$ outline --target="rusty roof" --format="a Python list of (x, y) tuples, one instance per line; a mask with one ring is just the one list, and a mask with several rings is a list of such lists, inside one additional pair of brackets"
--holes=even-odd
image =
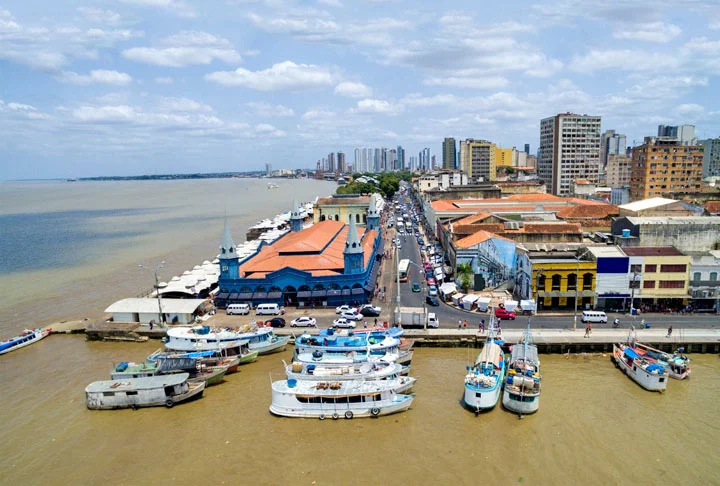
[(720, 201), (709, 201), (705, 203), (704, 208), (711, 214), (720, 214)]
[(684, 254), (671, 245), (666, 247), (624, 247), (623, 250), (627, 256), (682, 256)]
[(567, 219), (603, 219), (619, 215), (619, 209), (616, 205), (604, 204), (602, 205), (581, 205), (563, 208), (556, 213), (558, 218)]

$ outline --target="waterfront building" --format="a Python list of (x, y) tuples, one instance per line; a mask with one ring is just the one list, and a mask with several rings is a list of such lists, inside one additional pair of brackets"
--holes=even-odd
[(624, 152), (621, 154), (611, 154), (607, 156), (606, 169), (606, 186), (613, 188), (621, 188), (630, 186), (631, 174), (631, 157), (628, 157)]
[(494, 181), (496, 177), (496, 151), (497, 147), (494, 143), (484, 140), (467, 139), (460, 142), (460, 168), (468, 177), (471, 181)]
[(645, 137), (643, 145), (633, 148), (632, 155), (630, 194), (633, 201), (659, 196), (671, 195), (677, 193), (700, 192), (702, 181), (704, 146), (682, 144), (677, 137)]
[(684, 125), (672, 126), (658, 125), (658, 138), (676, 138), (679, 145), (697, 145), (697, 139), (695, 135), (695, 125)]
[(507, 238), (485, 231), (478, 231), (460, 239), (452, 239), (447, 251), (447, 257), (457, 276), (457, 266), (461, 264), (469, 264), (474, 275), (469, 289), (479, 291), (499, 285), (511, 277), (515, 255), (515, 242)]
[(699, 143), (704, 147), (703, 162), (703, 178), (714, 177), (720, 177), (720, 137), (716, 138), (703, 140)]
[(652, 247), (626, 247), (622, 249), (629, 258), (629, 277), (631, 281), (639, 282), (634, 295), (634, 308), (643, 308), (658, 311), (668, 309), (679, 310), (687, 303), (690, 296), (688, 292), (691, 257), (684, 254), (673, 246), (654, 246)]
[(569, 195), (571, 190), (571, 182), (579, 178), (584, 178), (593, 183), (598, 183), (600, 159), (600, 137), (601, 117), (566, 113), (543, 119), (540, 126), (540, 141), (538, 165), (538, 174), (541, 179), (547, 182), (551, 182), (551, 193), (556, 195), (565, 196)]
[(443, 140), (442, 148), (443, 152), (443, 169), (454, 170), (456, 167), (456, 143), (454, 138), (448, 137)]
[(226, 225), (219, 256), (221, 269), (216, 300), (217, 305), (224, 306), (230, 303), (249, 303), (255, 306), (262, 303), (273, 303), (303, 307), (312, 305), (331, 306), (346, 304), (360, 304), (369, 302), (374, 293), (383, 245), (380, 229), (374, 229), (380, 219), (377, 207), (371, 207), (368, 219), (369, 228), (358, 228), (355, 217), (348, 217), (349, 224), (339, 221), (326, 219), (304, 229), (293, 224), (293, 230), (270, 244), (261, 244), (254, 253), (241, 259), (237, 254), (233, 240)]
[[(367, 195), (349, 194), (335, 194), (328, 197), (317, 198), (313, 204), (313, 220), (315, 224), (326, 220), (343, 221), (348, 221), (351, 217), (357, 225), (363, 226), (367, 224), (368, 211), (371, 201), (371, 196)], [(379, 211), (384, 207), (384, 200), (377, 194), (376, 199)]]
[(691, 260), (689, 290), (692, 300), (693, 306), (696, 311), (714, 311), (720, 314), (720, 250), (712, 250), (705, 253), (692, 255)]
[[(160, 305), (155, 298), (127, 298), (118, 301), (106, 308), (104, 312), (111, 315), (112, 322), (119, 323), (136, 323), (147, 324), (152, 321), (157, 324), (165, 322), (171, 324), (191, 324), (195, 322), (196, 316), (203, 315), (206, 311), (206, 299), (172, 298), (163, 298)], [(160, 307), (162, 308), (162, 316), (160, 312)]]
[(327, 171), (332, 173), (337, 171), (337, 167), (335, 161), (335, 154), (331, 152), (331, 153), (328, 154), (327, 161), (328, 166), (327, 167)]
[(600, 146), (600, 163), (603, 168), (609, 164), (609, 157), (612, 155), (624, 155), (627, 147), (627, 139), (626, 135), (616, 133), (615, 130), (607, 130), (601, 135)]

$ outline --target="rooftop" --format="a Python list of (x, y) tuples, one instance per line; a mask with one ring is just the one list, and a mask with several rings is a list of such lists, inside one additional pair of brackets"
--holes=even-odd
[(567, 219), (603, 219), (619, 215), (619, 210), (618, 206), (607, 204), (602, 204), (600, 205), (581, 205), (563, 208), (556, 213), (558, 218)]
[(685, 216), (663, 217), (658, 216), (654, 217), (635, 217), (629, 216), (625, 218), (631, 223), (635, 225), (657, 225), (668, 224), (679, 225), (683, 224), (687, 225), (700, 224), (720, 224), (720, 216)]
[(709, 201), (705, 203), (704, 208), (711, 214), (720, 214), (720, 201)]
[(514, 243), (512, 240), (503, 237), (496, 234), (481, 230), (471, 235), (466, 237), (459, 240), (455, 243), (456, 247), (461, 248), (469, 248), (473, 246), (483, 242), (494, 238)]
[(600, 246), (594, 246), (587, 248), (596, 258), (601, 257), (623, 257), (628, 256), (620, 248), (616, 246), (606, 245)]
[[(153, 298), (127, 298), (118, 301), (109, 306), (104, 312), (109, 313), (159, 313), (158, 300)], [(203, 299), (176, 299), (162, 298), (162, 309), (164, 314), (191, 314), (206, 301)]]
[(316, 202), (318, 206), (319, 205), (350, 205), (354, 204), (363, 205), (369, 205), (370, 201), (370, 196), (360, 195), (349, 195), (346, 197), (343, 195), (333, 195), (333, 196), (318, 198)]
[(677, 200), (664, 198), (660, 197), (653, 198), (637, 201), (626, 204), (620, 205), (618, 208), (631, 211), (639, 211), (667, 205), (673, 203), (678, 202)]
[(628, 247), (624, 248), (625, 254), (629, 256), (683, 256), (683, 253), (678, 250), (675, 247), (669, 246), (667, 247)]

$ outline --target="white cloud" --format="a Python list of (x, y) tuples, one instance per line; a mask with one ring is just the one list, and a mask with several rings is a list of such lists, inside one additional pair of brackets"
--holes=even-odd
[(354, 109), (355, 112), (364, 113), (396, 114), (402, 111), (402, 106), (396, 105), (386, 100), (372, 99), (363, 99), (356, 104), (358, 105)]
[(164, 39), (159, 47), (136, 47), (123, 51), (123, 56), (129, 60), (154, 65), (172, 67), (182, 67), (190, 65), (198, 65), (209, 64), (217, 59), (227, 63), (241, 62), (241, 57), (227, 39), (221, 38), (205, 32), (193, 31), (184, 31)]
[(174, 81), (172, 77), (156, 77), (154, 80), (156, 84), (173, 84)]
[(588, 73), (606, 69), (617, 69), (631, 71), (664, 72), (675, 72), (683, 65), (679, 58), (670, 53), (659, 53), (628, 49), (620, 50), (603, 49), (589, 51), (586, 55), (574, 57), (570, 66), (573, 71)]
[(178, 0), (120, 0), (121, 3), (129, 4), (148, 7), (160, 8), (173, 13), (181, 17), (192, 18), (196, 16), (195, 10), (191, 7), (183, 2)]
[(506, 78), (498, 76), (484, 76), (480, 73), (477, 77), (469, 76), (459, 76), (455, 75), (434, 77), (427, 77), (422, 83), (429, 86), (443, 86), (489, 90), (506, 87), (509, 83)]
[(178, 98), (172, 97), (166, 97), (162, 99), (158, 105), (161, 111), (174, 112), (214, 112), (213, 108), (206, 104), (182, 97)]
[(132, 77), (126, 73), (124, 73), (112, 70), (94, 70), (86, 75), (79, 74), (71, 71), (66, 71), (62, 72), (56, 77), (59, 81), (72, 84), (84, 85), (97, 84), (122, 85), (129, 85), (132, 81)]
[(87, 20), (91, 22), (100, 23), (115, 26), (122, 24), (124, 22), (122, 16), (118, 13), (111, 10), (107, 10), (100, 8), (91, 6), (89, 7), (78, 7), (77, 9), (83, 16)]
[(711, 23), (707, 26), (712, 30), (720, 30), (720, 20), (717, 20), (710, 22)]
[(71, 116), (74, 121), (84, 123), (113, 124), (124, 124), (153, 127), (172, 127), (180, 129), (202, 129), (215, 128), (223, 126), (222, 120), (212, 115), (184, 113), (176, 113), (160, 111), (147, 111), (137, 107), (126, 105), (107, 105), (103, 106), (82, 106), (71, 111)]
[(653, 22), (649, 23), (636, 25), (628, 25), (624, 30), (618, 30), (613, 33), (613, 37), (617, 39), (624, 39), (639, 40), (651, 42), (667, 43), (673, 40), (681, 34), (682, 30), (679, 26), (662, 22)]
[(334, 94), (354, 98), (367, 97), (372, 95), (372, 89), (362, 83), (358, 82), (342, 82), (336, 86), (334, 90)]
[(281, 117), (293, 117), (295, 114), (293, 109), (279, 104), (277, 105), (273, 105), (263, 102), (249, 102), (245, 104), (254, 111), (256, 115), (266, 118)]
[(261, 91), (297, 91), (317, 89), (333, 85), (337, 77), (326, 67), (304, 64), (297, 64), (291, 61), (284, 61), (264, 70), (252, 71), (243, 68), (239, 68), (234, 71), (219, 71), (205, 75), (206, 80), (226, 86), (244, 87)]
[(682, 104), (677, 107), (678, 112), (685, 114), (698, 114), (704, 112), (704, 107), (698, 104), (690, 103), (688, 104)]
[(254, 130), (256, 134), (262, 135), (285, 136), (285, 132), (276, 128), (272, 125), (264, 123), (262, 123), (255, 126)]
[(697, 53), (703, 54), (720, 55), (720, 40), (710, 40), (705, 37), (694, 37), (683, 46), (684, 48)]

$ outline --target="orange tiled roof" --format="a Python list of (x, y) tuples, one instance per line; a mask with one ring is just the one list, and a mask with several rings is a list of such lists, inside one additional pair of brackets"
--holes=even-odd
[(465, 217), (453, 222), (453, 225), (457, 225), (472, 224), (486, 219), (492, 215), (486, 211), (481, 211), (479, 212)]
[(456, 242), (455, 246), (459, 248), (469, 248), (473, 246), (493, 238), (495, 238), (515, 243), (511, 240), (492, 233), (482, 230), (471, 235), (461, 239)]
[(720, 201), (707, 201), (704, 206), (707, 211), (712, 214), (716, 214), (720, 213)]
[(581, 205), (563, 208), (556, 213), (558, 218), (567, 219), (602, 219), (619, 215), (619, 208), (614, 205), (607, 204), (605, 205)]
[[(288, 267), (310, 272), (314, 275), (321, 276), (334, 275), (343, 273), (344, 267), (344, 250), (349, 226), (337, 221), (323, 221), (301, 231), (289, 233), (272, 244), (262, 248), (259, 253), (243, 264), (240, 268), (240, 275), (247, 278), (262, 278), (268, 273)], [(358, 228), (358, 233), (362, 239), (365, 266), (369, 262), (377, 232), (373, 230), (367, 231), (363, 228)]]

